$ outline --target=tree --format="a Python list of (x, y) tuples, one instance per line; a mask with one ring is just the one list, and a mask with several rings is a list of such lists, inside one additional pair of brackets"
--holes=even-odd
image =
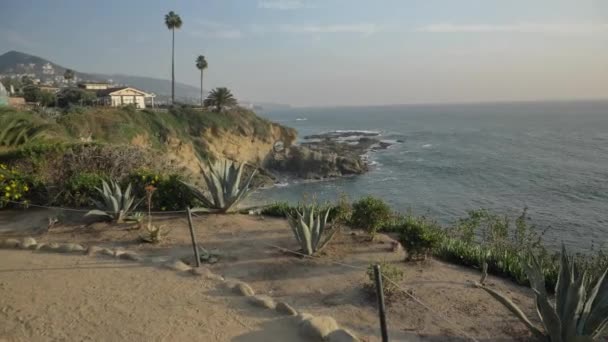
[(70, 69), (66, 69), (64, 75), (64, 79), (69, 82), (74, 79), (75, 75), (74, 76), (74, 71)]
[(224, 87), (219, 87), (212, 90), (204, 102), (204, 107), (214, 107), (214, 110), (219, 112), (223, 111), (227, 107), (232, 107), (237, 105), (237, 101), (234, 97), (230, 90)]
[(177, 14), (171, 11), (165, 15), (165, 24), (168, 29), (172, 31), (172, 60), (171, 58), (172, 66), (172, 86), (171, 93), (172, 103), (175, 103), (175, 80), (174, 59), (175, 37), (175, 29), (181, 28), (182, 22), (181, 18)]
[(58, 103), (59, 107), (67, 107), (71, 105), (91, 105), (96, 100), (96, 96), (94, 93), (87, 91), (83, 89), (75, 88), (69, 88), (59, 93), (58, 98)]
[(203, 97), (203, 71), (208, 68), (208, 64), (204, 56), (203, 55), (199, 55), (196, 60), (196, 66), (200, 71), (200, 80), (201, 100), (201, 106), (202, 108), (204, 104)]

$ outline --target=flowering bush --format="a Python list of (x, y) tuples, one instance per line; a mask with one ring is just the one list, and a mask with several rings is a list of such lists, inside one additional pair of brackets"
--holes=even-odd
[(0, 163), (0, 208), (5, 207), (13, 201), (27, 203), (26, 196), (30, 190), (30, 185), (26, 178), (14, 168), (9, 168), (6, 164)]

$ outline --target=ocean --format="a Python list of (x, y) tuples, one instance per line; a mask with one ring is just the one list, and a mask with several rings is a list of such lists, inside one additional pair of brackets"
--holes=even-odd
[(259, 191), (253, 197), (267, 201), (284, 200), (296, 203), (305, 196), (315, 196), (320, 200), (336, 200), (340, 193), (346, 193), (353, 200), (368, 194), (382, 198), (396, 210), (435, 217), (443, 225), (451, 225), (470, 210), (484, 208), (515, 218), (527, 207), (532, 223), (540, 230), (546, 230), (543, 241), (554, 248), (563, 242), (575, 251), (608, 246), (608, 101), (583, 102), (555, 102), (392, 106), (370, 107), (298, 108), (261, 113), (268, 119), (297, 129), (300, 137), (310, 134), (344, 130), (374, 131), (380, 133), (380, 139), (396, 143), (388, 149), (369, 153), (368, 157), (372, 164), (370, 172), (359, 176), (316, 182), (295, 182)]

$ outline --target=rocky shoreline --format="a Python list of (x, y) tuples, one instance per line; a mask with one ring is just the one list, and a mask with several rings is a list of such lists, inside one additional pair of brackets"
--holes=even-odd
[(300, 144), (276, 150), (270, 157), (266, 164), (269, 171), (288, 175), (296, 178), (310, 180), (318, 180), (362, 174), (370, 170), (370, 164), (367, 157), (368, 153), (389, 148), (393, 143), (380, 140), (380, 133), (369, 131), (336, 131), (306, 136)]

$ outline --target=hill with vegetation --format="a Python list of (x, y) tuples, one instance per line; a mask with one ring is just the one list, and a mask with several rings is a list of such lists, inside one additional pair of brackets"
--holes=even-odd
[[(133, 181), (136, 176), (153, 177), (164, 179), (183, 180), (196, 179), (200, 170), (200, 163), (207, 160), (226, 159), (248, 164), (250, 168), (264, 168), (267, 159), (273, 152), (276, 141), (288, 147), (297, 139), (295, 130), (281, 126), (259, 117), (249, 110), (241, 109), (220, 112), (204, 111), (182, 106), (164, 110), (137, 110), (131, 107), (119, 108), (83, 107), (73, 106), (63, 112), (33, 111), (19, 111), (7, 108), (0, 108), (0, 163), (4, 169), (19, 175), (22, 183), (29, 184), (28, 200), (33, 203), (73, 205), (88, 205), (88, 198), (76, 199), (79, 193), (88, 193), (103, 180)], [(269, 182), (269, 174), (261, 173), (267, 177), (258, 177), (257, 182)]]

